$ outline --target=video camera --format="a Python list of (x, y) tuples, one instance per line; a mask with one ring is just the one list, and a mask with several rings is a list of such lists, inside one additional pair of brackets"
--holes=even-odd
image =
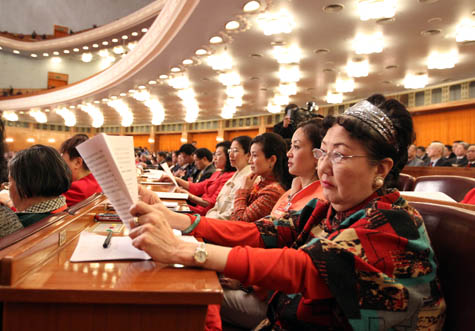
[(292, 104), (286, 107), (286, 116), (290, 115), (291, 123), (297, 127), (300, 123), (304, 122), (313, 118), (319, 118), (317, 117), (323, 118), (323, 116), (315, 112), (316, 103), (312, 101), (306, 102), (306, 108), (301, 108), (294, 104)]

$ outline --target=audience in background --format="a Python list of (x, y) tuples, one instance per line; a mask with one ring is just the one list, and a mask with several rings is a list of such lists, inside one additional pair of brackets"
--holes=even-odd
[(457, 167), (464, 167), (467, 165), (468, 161), (467, 156), (466, 156), (469, 145), (470, 144), (468, 144), (464, 142), (458, 142), (455, 146), (454, 152), (455, 156), (455, 157), (448, 160), (450, 162), (452, 166)]
[[(196, 170), (193, 159), (193, 154), (196, 149), (192, 144), (183, 144), (178, 151), (179, 156), (182, 160), (181, 162), (180, 169), (174, 175), (183, 179), (186, 180), (190, 179), (193, 180), (193, 178), (196, 174)], [(180, 158), (178, 162), (180, 163)]]
[(227, 151), (231, 166), (237, 169), (233, 175), (224, 185), (220, 191), (216, 200), (214, 207), (209, 210), (206, 214), (207, 217), (226, 220), (230, 218), (234, 208), (234, 200), (236, 192), (242, 185), (246, 177), (251, 174), (251, 169), (249, 163), (249, 153), (251, 138), (247, 136), (238, 136), (233, 139), (230, 147)]
[(290, 186), (292, 178), (288, 171), (286, 151), (287, 152), (286, 144), (282, 137), (274, 133), (263, 133), (252, 140), (251, 145), (249, 162), (251, 166), (252, 173), (246, 177), (240, 189), (237, 190), (234, 203), (234, 210), (231, 216), (231, 220), (236, 220), (249, 222), (253, 222), (265, 216), (270, 214), (275, 204), (281, 196)]
[(444, 150), (443, 157), (448, 160), (451, 158), (452, 152), (452, 146), (447, 144), (445, 145), (444, 146)]
[(424, 166), (424, 161), (423, 161), (416, 156), (416, 152), (417, 150), (415, 145), (413, 144), (411, 144), (408, 149), (408, 164), (407, 162), (406, 166)]
[(416, 150), (416, 156), (424, 162), (424, 165), (427, 165), (429, 162), (429, 158), (426, 152), (426, 150), (424, 146), (418, 146)]
[(65, 196), (68, 207), (84, 200), (95, 193), (101, 192), (102, 190), (91, 172), (77, 150), (76, 147), (90, 138), (84, 134), (78, 134), (63, 142), (60, 148), (60, 152), (64, 160), (71, 170), (72, 178), (72, 182), (68, 191), (63, 194)]
[(283, 121), (280, 122), (275, 125), (274, 124), (273, 131), (274, 133), (278, 134), (285, 139), (291, 139), (296, 129), (294, 122), (293, 124), (291, 119), (292, 115), (292, 112), (297, 110), (300, 108), (295, 104), (290, 104), (286, 106)]
[(178, 160), (179, 158), (179, 153), (178, 151), (174, 151), (171, 156), (172, 158), (172, 165), (173, 165), (170, 169), (174, 175), (181, 167)]
[(9, 187), (10, 197), (16, 210), (21, 223), (25, 227), (35, 223), (47, 216), (67, 209), (66, 199), (63, 195), (69, 188), (71, 184), (71, 170), (59, 153), (52, 147), (40, 145), (35, 145), (27, 149), (18, 152), (9, 163)]
[(433, 167), (447, 166), (451, 166), (450, 162), (444, 159), (443, 156), (444, 145), (442, 143), (438, 142), (432, 142), (427, 149), (427, 152), (429, 157), (429, 161), (426, 165)]
[(194, 176), (193, 182), (196, 183), (201, 182), (211, 177), (211, 175), (217, 170), (213, 161), (213, 154), (206, 148), (198, 148), (193, 154), (194, 163), (197, 170), (197, 174), (198, 175)]
[(469, 146), (467, 150), (467, 163), (466, 167), (475, 167), (475, 144), (473, 144)]

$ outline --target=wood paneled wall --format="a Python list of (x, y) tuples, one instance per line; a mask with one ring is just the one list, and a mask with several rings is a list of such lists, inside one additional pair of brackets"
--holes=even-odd
[(141, 147), (145, 148), (146, 146), (149, 150), (153, 150), (154, 148), (154, 143), (149, 143), (148, 140), (150, 137), (148, 134), (146, 135), (133, 135), (134, 147)]
[(196, 141), (197, 142), (196, 147), (199, 148), (206, 148), (213, 152), (215, 151), (215, 147), (217, 143), (216, 139), (217, 137), (217, 131), (213, 132), (209, 132), (191, 133), (190, 135), (190, 139), (187, 141), (190, 143), (194, 141)]
[[(5, 138), (13, 138), (14, 141), (10, 143), (6, 143), (8, 150), (16, 152), (30, 147), (36, 144), (41, 144), (54, 147), (58, 150), (63, 141), (64, 141), (71, 137), (76, 133), (72, 132), (63, 132), (44, 130), (39, 130), (31, 128), (25, 128), (11, 127), (5, 126)], [(33, 138), (35, 142), (27, 142), (27, 138)], [(49, 142), (50, 139), (54, 139), (56, 142)]]
[(156, 150), (159, 151), (165, 151), (170, 152), (178, 150), (181, 145), (182, 144), (180, 140), (181, 138), (181, 133), (177, 134), (159, 134), (155, 135), (155, 142)]
[(470, 143), (475, 143), (475, 105), (471, 105), (463, 108), (464, 109), (455, 109), (421, 112), (413, 114), (413, 119), (416, 135), (416, 145), (428, 146), (431, 142), (435, 140), (443, 142), (445, 144), (452, 144), (453, 141), (460, 140)]
[(241, 130), (225, 131), (224, 135), (224, 139), (227, 140), (231, 141), (234, 138), (238, 136), (246, 135), (252, 138), (253, 138), (258, 135), (259, 131), (258, 129), (250, 129), (248, 130)]

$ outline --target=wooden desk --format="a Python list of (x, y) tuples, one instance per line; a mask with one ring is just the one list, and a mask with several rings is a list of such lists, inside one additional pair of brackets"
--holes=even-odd
[(426, 166), (420, 167), (411, 167), (405, 166), (401, 172), (401, 173), (405, 173), (410, 175), (416, 178), (421, 176), (438, 175), (442, 175), (461, 176), (466, 177), (475, 178), (475, 168), (459, 167), (430, 167)]
[[(173, 268), (160, 265), (152, 261), (127, 261), (71, 263), (69, 260), (78, 240), (79, 231), (61, 246), (48, 235), (34, 247), (39, 251), (49, 250), (49, 254), (42, 254), (43, 260), (39, 259), (36, 264), (21, 264), (26, 255), (34, 255), (33, 248), (29, 251), (25, 251), (10, 249), (10, 255), (1, 257), (0, 264), (3, 269), (3, 264), (25, 269), (19, 277), (12, 277), (10, 285), (0, 287), (0, 299), (3, 303), (3, 326), (4, 330), (90, 330), (130, 331), (135, 330), (203, 330), (204, 322), (208, 304), (217, 304), (221, 302), (222, 290), (215, 272), (190, 268)], [(101, 205), (88, 210), (72, 222), (82, 225), (82, 230), (94, 225), (93, 217), (95, 213), (104, 209)]]
[(439, 200), (431, 199), (420, 197), (411, 196), (407, 196), (402, 193), (401, 192), (401, 196), (410, 203), (411, 202), (423, 202), (436, 204), (441, 205), (445, 205), (464, 209), (468, 210), (475, 211), (475, 205), (467, 204), (456, 202), (445, 201)]

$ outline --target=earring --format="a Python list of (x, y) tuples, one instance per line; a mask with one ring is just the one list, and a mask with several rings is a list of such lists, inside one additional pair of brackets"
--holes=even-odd
[(378, 189), (382, 187), (384, 183), (384, 178), (380, 176), (377, 176), (374, 180), (373, 187), (376, 189)]

